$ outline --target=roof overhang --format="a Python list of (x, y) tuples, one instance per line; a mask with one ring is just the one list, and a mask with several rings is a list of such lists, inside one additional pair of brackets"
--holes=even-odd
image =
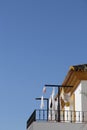
[(72, 87), (68, 88), (70, 87), (66, 88), (68, 87), (64, 88), (64, 90), (66, 93), (71, 92), (71, 94), (74, 92), (78, 85), (81, 81), (82, 80), (87, 80), (87, 65), (85, 64), (83, 65), (71, 66), (62, 84), (64, 86), (74, 86)]

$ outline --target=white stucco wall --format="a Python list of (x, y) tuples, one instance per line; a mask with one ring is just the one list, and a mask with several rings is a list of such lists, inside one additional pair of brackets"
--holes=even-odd
[(87, 111), (87, 81), (81, 81), (82, 89), (81, 93), (82, 99), (82, 111)]
[(75, 92), (75, 110), (78, 111), (87, 111), (87, 81), (83, 80), (82, 80), (78, 86)]
[(81, 93), (82, 101), (82, 111), (84, 111), (84, 120), (87, 121), (87, 81), (81, 81), (82, 89)]
[(82, 88), (82, 84), (80, 83), (77, 88), (75, 92), (75, 111), (82, 111), (82, 99), (81, 94)]
[(32, 126), (27, 129), (30, 130), (87, 130), (87, 124), (75, 123), (65, 123), (51, 122), (34, 122), (30, 125)]
[[(77, 111), (76, 113), (76, 118), (78, 118), (79, 118), (79, 112), (77, 112), (80, 111), (80, 119), (81, 121), (82, 119), (83, 114), (84, 114), (84, 120), (87, 121), (87, 111), (86, 113), (87, 109), (87, 81), (83, 80), (82, 80), (78, 86), (75, 92), (75, 111)], [(77, 119), (77, 120), (78, 120), (79, 119)], [(83, 112), (84, 112), (84, 113), (83, 113)]]

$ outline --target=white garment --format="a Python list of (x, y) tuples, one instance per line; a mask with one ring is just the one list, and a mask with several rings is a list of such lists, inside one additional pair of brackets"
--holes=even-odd
[(55, 96), (54, 98), (55, 94), (55, 88), (53, 88), (52, 93), (49, 99), (49, 115), (48, 119), (51, 120), (55, 120)]
[(63, 87), (62, 89), (61, 96), (65, 103), (66, 102), (70, 102), (70, 93), (65, 93)]
[(43, 109), (44, 107), (44, 103), (43, 96), (41, 97), (41, 101), (40, 108)]

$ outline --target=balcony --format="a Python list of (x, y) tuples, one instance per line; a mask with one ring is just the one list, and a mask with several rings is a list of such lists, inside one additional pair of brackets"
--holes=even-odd
[[(53, 111), (55, 110), (48, 110), (42, 109), (44, 110), (38, 109), (34, 110), (34, 111), (31, 115), (29, 119), (27, 121), (27, 127), (26, 125), (27, 129), (33, 122), (37, 121), (42, 122), (40, 121), (49, 122), (58, 122), (58, 111), (57, 110)], [(69, 111), (61, 110), (60, 113), (60, 123), (62, 122), (66, 122), (66, 123), (70, 122), (73, 123), (71, 122), (76, 123), (84, 123), (82, 122), (86, 123), (87, 121), (87, 111)]]

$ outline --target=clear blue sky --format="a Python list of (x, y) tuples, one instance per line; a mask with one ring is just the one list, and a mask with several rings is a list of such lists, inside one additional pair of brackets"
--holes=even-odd
[(42, 91), (43, 85), (47, 83), (50, 84), (61, 84), (63, 81), (67, 73), (69, 68), (71, 65), (82, 64), (87, 63), (87, 0), (0, 0), (0, 130), (26, 130), (26, 122), (28, 118), (31, 114), (37, 105), (35, 98), (42, 96)]

